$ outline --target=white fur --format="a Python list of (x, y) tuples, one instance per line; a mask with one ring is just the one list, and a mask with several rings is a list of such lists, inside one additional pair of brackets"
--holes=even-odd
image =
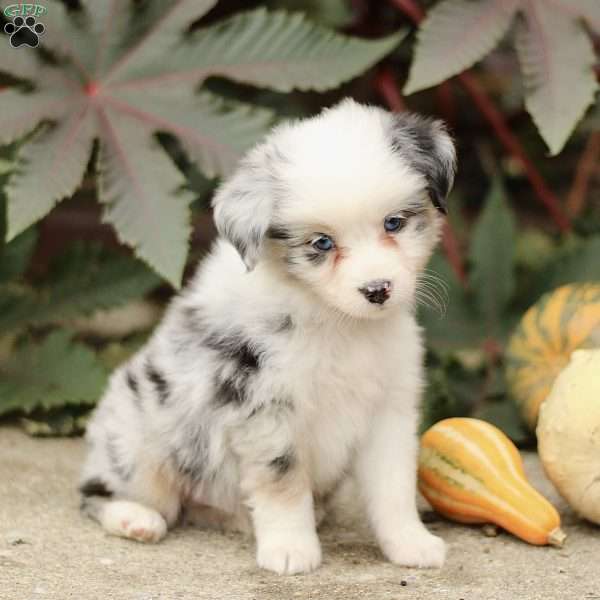
[[(421, 525), (415, 503), (417, 437), (416, 430), (423, 379), (421, 334), (413, 315), (418, 278), (438, 238), (441, 219), (426, 194), (427, 174), (390, 148), (388, 132), (392, 117), (383, 110), (346, 102), (312, 119), (282, 126), (246, 157), (236, 175), (222, 185), (215, 199), (215, 219), (220, 232), (236, 245), (244, 260), (229, 241), (220, 238), (186, 289), (175, 299), (150, 342), (115, 374), (88, 428), (90, 451), (82, 476), (84, 495), (92, 495), (89, 482), (101, 482), (113, 498), (86, 500), (86, 509), (110, 533), (127, 537), (159, 539), (164, 533), (156, 516), (171, 527), (181, 511), (193, 505), (236, 529), (250, 522), (256, 536), (258, 565), (279, 573), (309, 572), (320, 564), (321, 552), (316, 532), (315, 505), (365, 512), (385, 555), (393, 562), (413, 566), (440, 566), (444, 559), (444, 544)], [(391, 297), (383, 304), (370, 304), (358, 288), (381, 277), (393, 283)], [(330, 256), (307, 258), (315, 234), (332, 235), (338, 248)], [(387, 234), (382, 226), (386, 216), (419, 208), (400, 233)], [(452, 142), (436, 123), (435, 144), (447, 165), (454, 161)], [(285, 228), (285, 241), (267, 233), (274, 228)], [(345, 502), (330, 502), (343, 487)]]
[(158, 512), (137, 503), (123, 500), (115, 500), (104, 505), (99, 516), (101, 524), (107, 533), (143, 542), (158, 542), (167, 534), (167, 526), (165, 520)]

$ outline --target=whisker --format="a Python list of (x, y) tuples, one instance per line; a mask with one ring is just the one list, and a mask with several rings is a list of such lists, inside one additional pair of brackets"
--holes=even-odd
[(421, 272), (417, 277), (415, 294), (418, 303), (424, 306), (431, 308), (439, 313), (441, 318), (445, 315), (447, 310), (447, 305), (449, 301), (449, 292), (447, 284), (438, 276), (431, 272)]
[(417, 280), (417, 287), (428, 291), (432, 293), (438, 297), (442, 300), (448, 300), (449, 296), (448, 291), (438, 286), (434, 283), (429, 281), (423, 280)]
[(444, 312), (443, 308), (438, 301), (434, 299), (429, 296), (422, 293), (416, 293), (415, 297), (417, 305), (420, 305), (433, 310), (437, 312), (443, 317)]

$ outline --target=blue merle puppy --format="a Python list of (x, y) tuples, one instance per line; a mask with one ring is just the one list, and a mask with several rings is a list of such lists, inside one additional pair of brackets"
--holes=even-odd
[(205, 524), (250, 531), (255, 534), (258, 565), (279, 573), (301, 573), (317, 568), (322, 560), (314, 508), (362, 511), (387, 559), (404, 566), (440, 567), (446, 554), (443, 541), (425, 530), (416, 508), (417, 421), (423, 381), (423, 342), (414, 314), (425, 265), (439, 237), (455, 167), (455, 148), (442, 123), (406, 113), (395, 114), (347, 100), (315, 117), (279, 126), (242, 160), (236, 173), (220, 186), (214, 199), (214, 217), (220, 236), (188, 286), (175, 298), (148, 344), (115, 372), (88, 428), (89, 451), (81, 480), (84, 510), (110, 534), (147, 542), (159, 541), (185, 510)]

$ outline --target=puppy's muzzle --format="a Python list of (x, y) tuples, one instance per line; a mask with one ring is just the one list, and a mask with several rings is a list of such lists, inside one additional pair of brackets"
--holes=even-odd
[(391, 296), (392, 284), (390, 280), (378, 279), (377, 280), (373, 280), (367, 283), (362, 287), (358, 288), (360, 291), (370, 303), (378, 304), (382, 304)]

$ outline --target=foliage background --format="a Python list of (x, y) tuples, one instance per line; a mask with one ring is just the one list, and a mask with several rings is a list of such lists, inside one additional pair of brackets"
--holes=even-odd
[[(428, 21), (416, 36), (422, 11), (437, 11), (443, 2), (402, 0), (272, 0), (265, 2), (222, 0), (193, 26), (194, 31), (246, 10), (262, 7), (300, 12), (319, 25), (361, 38), (381, 39), (406, 28), (407, 37), (373, 67), (335, 89), (320, 91), (287, 91), (291, 86), (252, 87), (241, 78), (214, 76), (203, 83), (207, 91), (234, 105), (252, 105), (253, 123), (266, 127), (272, 120), (312, 114), (346, 96), (398, 110), (409, 109), (446, 119), (458, 143), (459, 169), (443, 245), (429, 267), (442, 282), (433, 279), (421, 316), (428, 338), (429, 385), (424, 408), (424, 426), (447, 415), (475, 415), (496, 422), (521, 445), (531, 441), (507, 393), (503, 377), (503, 352), (508, 335), (524, 311), (544, 292), (571, 281), (600, 280), (600, 112), (594, 100), (600, 42), (595, 26), (577, 24), (591, 48), (591, 65), (580, 95), (571, 73), (582, 66), (573, 57), (553, 70), (549, 85), (557, 90), (559, 106), (578, 97), (583, 119), (570, 118), (577, 125), (572, 135), (535, 127), (553, 116), (538, 113), (527, 78), (522, 77), (514, 41), (523, 18), (519, 16), (508, 30), (466, 31), (465, 36), (481, 34), (479, 53), (488, 54), (472, 68), (475, 54), (462, 56), (460, 64), (441, 63), (450, 79), (438, 73), (439, 84), (405, 95), (402, 89), (417, 90), (420, 75), (428, 69), (418, 45), (428, 36)], [(3, 245), (0, 251), (0, 414), (37, 434), (69, 434), (81, 431), (89, 408), (98, 398), (109, 371), (145, 340), (174, 288), (139, 260), (102, 219), (97, 197), (97, 173), (90, 162), (81, 186), (42, 220)], [(191, 242), (185, 277), (209, 246), (214, 234), (208, 207), (217, 178), (209, 178), (202, 158), (194, 164), (173, 136), (160, 134), (159, 142), (181, 171), (184, 193), (191, 202)], [(4, 208), (9, 181), (18, 166), (19, 142), (6, 145), (0, 151), (0, 203)], [(497, 10), (493, 1), (444, 0), (453, 9), (476, 4)], [(0, 97), (15, 86), (14, 73), (0, 82), (8, 87), (0, 91)], [(557, 31), (559, 46), (569, 44), (568, 33)], [(3, 208), (0, 212), (0, 234), (7, 229)]]

